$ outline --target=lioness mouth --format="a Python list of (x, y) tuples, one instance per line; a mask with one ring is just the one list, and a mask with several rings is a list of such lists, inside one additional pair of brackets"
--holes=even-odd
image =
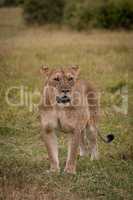
[(70, 98), (67, 96), (65, 95), (61, 97), (57, 96), (56, 99), (57, 103), (63, 103), (64, 104), (70, 102)]

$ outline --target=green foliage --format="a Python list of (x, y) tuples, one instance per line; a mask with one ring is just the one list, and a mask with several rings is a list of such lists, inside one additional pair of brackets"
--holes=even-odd
[(20, 5), (24, 3), (24, 0), (0, 0), (0, 7), (7, 6), (16, 6)]
[(114, 1), (116, 0), (111, 0), (103, 3), (99, 8), (97, 14), (97, 22), (98, 26), (105, 28), (120, 28), (118, 27), (128, 28), (128, 29), (133, 27), (133, 3), (129, 0), (122, 0)]
[(47, 23), (60, 23), (62, 20), (64, 4), (64, 0), (48, 0), (50, 1), (45, 0), (41, 1), (35, 0), (26, 0), (24, 6), (24, 15), (27, 22), (34, 23), (40, 23), (38, 24)]
[(0, 6), (16, 6), (24, 3), (24, 14), (25, 20), (29, 23), (36, 23), (40, 24), (53, 23), (60, 23), (62, 22), (75, 29), (80, 30), (86, 30), (93, 27), (112, 29), (117, 28), (133, 29), (133, 2), (130, 0), (93, 0), (0, 0)]
[(89, 8), (88, 6), (88, 2), (86, 1), (83, 2), (82, 0), (78, 0), (78, 1), (75, 0), (71, 1), (69, 0), (66, 5), (64, 11), (64, 22), (72, 27), (77, 29), (79, 30), (83, 29), (87, 29), (91, 22), (93, 17), (92, 8)]
[(119, 28), (123, 27), (128, 29), (133, 27), (133, 3), (129, 0), (117, 0), (119, 1), (112, 0), (103, 1), (105, 0), (96, 1), (88, 0), (81, 1), (83, 0), (77, 0), (79, 1), (73, 0), (71, 1), (69, 0), (65, 6), (64, 15), (65, 22), (69, 25), (79, 30), (80, 29), (86, 29), (89, 27), (113, 28)]

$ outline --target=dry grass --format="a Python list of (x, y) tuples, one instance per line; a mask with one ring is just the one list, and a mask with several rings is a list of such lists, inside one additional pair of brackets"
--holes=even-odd
[[(106, 199), (110, 200), (117, 199), (132, 199), (133, 157), (133, 147), (132, 142), (133, 138), (130, 125), (133, 117), (116, 113), (112, 109), (112, 104), (119, 103), (117, 98), (110, 99), (114, 91), (121, 88), (121, 84), (127, 85), (127, 82), (132, 90), (133, 84), (131, 79), (128, 80), (128, 71), (131, 72), (133, 49), (133, 32), (128, 32), (122, 31), (116, 32), (91, 30), (87, 32), (75, 32), (63, 28), (47, 26), (48, 27), (27, 27), (24, 23), (21, 14), (21, 9), (8, 8), (0, 9), (0, 94), (1, 109), (0, 122), (0, 195), (0, 199), (4, 200), (33, 199), (56, 200), (81, 199)], [(115, 133), (116, 139), (111, 145), (105, 145), (99, 141), (100, 145), (101, 160), (96, 162), (91, 163), (89, 158), (78, 159), (78, 171), (76, 176), (71, 176), (62, 174), (47, 174), (48, 162), (46, 152), (40, 139), (38, 113), (29, 111), (28, 107), (11, 107), (6, 104), (5, 99), (5, 92), (9, 86), (18, 86), (22, 85), (26, 87), (28, 91), (40, 90), (42, 82), (40, 79), (39, 69), (42, 64), (47, 64), (51, 67), (57, 67), (61, 65), (67, 66), (69, 64), (79, 64), (81, 67), (81, 78), (89, 79), (96, 84), (100, 91), (104, 91), (101, 100), (102, 117), (100, 126), (104, 133), (111, 131)], [(66, 148), (63, 134), (60, 139), (61, 168), (64, 166), (66, 155)], [(19, 94), (14, 91), (13, 98), (19, 98)]]

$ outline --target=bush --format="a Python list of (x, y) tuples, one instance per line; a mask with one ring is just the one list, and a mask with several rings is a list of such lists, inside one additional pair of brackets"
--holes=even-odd
[(132, 1), (128, 0), (109, 0), (103, 1), (105, 0), (72, 0), (68, 0), (64, 10), (64, 21), (69, 25), (79, 30), (82, 29), (88, 29), (86, 28), (91, 27), (112, 28), (126, 28), (128, 29), (133, 27), (133, 5)]
[(128, 29), (133, 28), (133, 2), (130, 0), (25, 0), (24, 9), (24, 15), (27, 22), (34, 23), (44, 24), (47, 23), (60, 23), (62, 22), (74, 28), (79, 29), (77, 30), (87, 29), (91, 27), (96, 27), (112, 29), (113, 28), (124, 28)]
[(32, 23), (37, 23), (41, 24), (50, 23), (61, 23), (63, 14), (64, 6), (64, 0), (26, 0), (24, 4), (24, 16), (27, 22)]
[(100, 6), (97, 12), (97, 25), (104, 28), (121, 28), (121, 27), (129, 29), (133, 27), (133, 3), (129, 0), (116, 0), (118, 1), (112, 0), (114, 1), (107, 1)]
[(91, 9), (89, 8), (88, 10), (88, 2), (86, 1), (87, 2), (80, 0), (75, 0), (71, 1), (72, 0), (68, 1), (65, 7), (64, 12), (64, 22), (72, 27), (77, 29), (79, 30), (83, 29), (87, 29), (89, 25), (93, 15)]
[(20, 5), (24, 3), (24, 0), (0, 0), (0, 7), (7, 6), (16, 6)]

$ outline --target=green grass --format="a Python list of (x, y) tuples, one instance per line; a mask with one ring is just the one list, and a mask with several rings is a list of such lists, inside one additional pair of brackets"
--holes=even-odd
[[(114, 92), (121, 88), (124, 85), (129, 84), (130, 90), (133, 88), (132, 80), (128, 78), (128, 70), (130, 77), (131, 72), (133, 49), (133, 32), (128, 32), (122, 31), (116, 32), (92, 30), (88, 32), (75, 32), (62, 28), (49, 26), (45, 27), (32, 26), (28, 27), (24, 24), (21, 13), (21, 9), (8, 8), (0, 9), (0, 101), (1, 105), (0, 116), (0, 199), (5, 200), (32, 199), (47, 200), (65, 200), (69, 199), (86, 200), (103, 199), (112, 200), (133, 199), (133, 145), (132, 143), (133, 139), (131, 126), (132, 116), (114, 112), (112, 108), (113, 103), (120, 105), (119, 96), (110, 100)], [(6, 90), (11, 86), (22, 86), (27, 87), (27, 91), (31, 92), (35, 90), (40, 91), (43, 81), (38, 70), (42, 64), (47, 64), (52, 67), (71, 64), (79, 64), (81, 67), (81, 77), (90, 80), (96, 84), (99, 90), (104, 92), (101, 98), (101, 121), (100, 126), (103, 133), (112, 132), (116, 133), (114, 142), (108, 145), (104, 144), (99, 140), (99, 146), (101, 158), (99, 161), (90, 162), (90, 157), (78, 158), (77, 175), (71, 175), (63, 174), (63, 169), (65, 162), (67, 152), (66, 143), (66, 136), (60, 133), (59, 142), (61, 166), (61, 174), (48, 174), (47, 171), (49, 164), (46, 151), (40, 137), (40, 132), (38, 112), (34, 111), (30, 112), (28, 106), (12, 107), (6, 104), (5, 97)], [(10, 97), (14, 101), (19, 99), (20, 95), (18, 91), (14, 91)], [(37, 99), (32, 98), (36, 102)]]

